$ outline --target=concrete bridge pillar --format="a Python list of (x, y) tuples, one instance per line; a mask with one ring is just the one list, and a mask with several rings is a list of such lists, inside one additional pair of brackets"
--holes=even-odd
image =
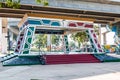
[(99, 32), (98, 36), (98, 40), (101, 45), (101, 24), (97, 25), (99, 26), (98, 31), (99, 31), (98, 34)]
[(0, 43), (1, 49), (1, 53), (5, 53), (3, 54), (7, 53), (7, 27), (8, 23), (7, 18), (3, 18), (0, 20), (1, 24), (1, 40), (0, 38), (1, 42), (1, 45)]

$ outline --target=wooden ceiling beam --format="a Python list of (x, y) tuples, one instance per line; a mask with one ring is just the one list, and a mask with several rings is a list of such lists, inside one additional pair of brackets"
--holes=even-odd
[(4, 17), (8, 18), (6, 17), (13, 18), (21, 18), (25, 15), (21, 14), (17, 14), (9, 13), (10, 14), (6, 13), (0, 13), (0, 17)]

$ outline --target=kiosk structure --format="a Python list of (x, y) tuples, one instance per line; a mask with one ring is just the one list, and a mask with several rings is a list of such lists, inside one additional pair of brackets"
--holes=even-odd
[[(50, 60), (54, 58), (56, 61), (59, 57), (58, 64), (59, 63), (71, 63), (88, 62), (101, 62), (98, 59), (91, 54), (69, 54), (70, 50), (69, 49), (68, 43), (68, 39), (67, 35), (75, 32), (84, 31), (82, 30), (86, 31), (86, 32), (91, 43), (92, 47), (96, 53), (103, 53), (103, 50), (97, 39), (97, 37), (94, 31), (93, 26), (93, 22), (85, 22), (78, 20), (80, 19), (74, 19), (73, 17), (73, 20), (68, 18), (66, 19), (64, 19), (60, 17), (55, 18), (55, 17), (45, 15), (37, 14), (25, 14), (24, 18), (21, 21), (18, 26), (19, 26), (19, 35), (17, 41), (16, 47), (13, 54), (5, 55), (7, 56), (3, 57), (3, 65), (7, 65), (28, 64), (40, 64), (38, 63), (47, 64), (52, 64), (52, 61), (53, 61), (53, 65), (55, 63), (57, 64), (58, 63), (53, 60)], [(64, 54), (60, 55), (37, 55), (31, 56), (31, 51), (30, 53), (31, 45), (33, 40), (34, 34), (60, 34), (64, 36)], [(82, 57), (79, 56), (82, 56), (83, 60), (85, 59), (88, 61), (83, 61), (79, 60)], [(74, 60), (75, 58), (79, 58), (79, 59), (75, 60)], [(61, 60), (62, 60), (64, 61), (61, 62), (59, 62)], [(73, 57), (73, 60), (71, 58)], [(90, 60), (89, 58), (90, 55)], [(72, 61), (70, 61), (71, 59)], [(87, 58), (84, 58), (85, 57)]]
[(36, 17), (32, 17), (31, 18), (30, 13), (27, 18), (19, 24), (20, 30), (18, 38), (17, 45), (15, 49), (15, 54), (30, 54), (30, 50), (32, 42), (33, 37), (35, 33), (44, 34), (63, 34), (64, 36), (65, 47), (64, 51), (67, 52), (69, 52), (68, 41), (67, 34), (74, 33), (72, 32), (77, 32), (82, 30), (86, 30), (87, 34), (89, 38), (93, 48), (94, 48), (94, 52), (102, 52), (102, 50), (101, 46), (98, 41), (95, 33), (93, 29), (93, 23), (73, 21), (66, 20), (68, 21), (62, 20), (53, 19), (41, 18)]

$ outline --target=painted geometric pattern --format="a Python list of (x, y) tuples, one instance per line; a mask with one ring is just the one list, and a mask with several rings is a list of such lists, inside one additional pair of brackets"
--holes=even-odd
[(103, 50), (97, 39), (97, 37), (94, 31), (95, 30), (88, 30), (90, 29), (86, 30), (86, 32), (88, 36), (88, 37), (90, 40), (92, 47), (94, 50), (94, 52), (103, 52)]
[(20, 27), (20, 31), (23, 31), (26, 27), (27, 29), (28, 22), (27, 21)]
[(35, 27), (29, 27), (28, 24), (31, 25), (37, 26), (38, 25), (45, 26), (49, 26), (53, 27), (56, 26), (54, 27), (61, 26), (60, 21), (56, 20), (41, 19), (40, 19), (29, 19), (22, 25), (24, 26), (20, 27), (20, 31), (21, 31), (25, 30), (24, 37), (25, 37), (24, 40), (25, 41), (19, 41), (19, 38), (18, 40), (18, 44), (20, 44), (22, 42), (22, 43), (21, 47), (20, 45), (18, 45), (16, 50), (15, 51), (20, 53), (23, 54), (29, 54), (30, 48), (32, 46), (30, 46), (32, 42), (33, 35), (35, 31)]
[(20, 34), (18, 38), (17, 44), (15, 49), (15, 53), (19, 53), (20, 49), (22, 45), (23, 37), (24, 39), (24, 34)]
[(61, 26), (61, 25), (60, 21), (56, 20), (52, 20), (44, 19), (29, 19), (20, 27), (20, 31), (21, 31), (26, 28), (28, 24), (35, 25), (39, 25), (48, 26), (55, 27), (53, 26), (57, 27), (55, 26)]
[(64, 41), (65, 49), (65, 53), (69, 53), (69, 48), (68, 39), (67, 35), (64, 35)]
[[(20, 32), (19, 32), (19, 35), (17, 39), (17, 44), (16, 47), (14, 51), (15, 53), (21, 53), (21, 49), (23, 45), (24, 39), (26, 36), (25, 36), (25, 32), (28, 24), (26, 21), (20, 28)], [(22, 33), (24, 31), (24, 33)], [(24, 30), (25, 30), (25, 31)]]
[[(22, 30), (27, 27), (25, 26), (29, 24), (32, 25), (44, 26), (57, 27), (67, 27), (65, 26), (72, 27), (83, 28), (88, 29), (86, 28), (92, 29), (93, 27), (93, 23), (84, 22), (80, 22), (68, 21), (61, 21), (57, 20), (45, 19), (34, 19), (28, 18), (28, 19), (23, 25), (20, 29), (21, 30)], [(65, 22), (65, 23), (64, 24), (64, 22)], [(65, 25), (66, 24), (68, 25)]]
[(24, 45), (22, 49), (22, 54), (29, 54), (30, 49), (33, 37), (33, 35), (35, 31), (35, 27), (29, 27), (27, 28), (26, 37), (23, 44)]
[[(30, 25), (39, 26), (43, 26), (58, 27), (64, 27), (64, 25), (62, 21), (57, 20), (43, 19), (32, 19), (28, 18), (27, 20), (20, 29), (20, 31), (26, 30), (25, 31), (24, 36), (23, 40), (24, 38), (24, 41), (22, 41), (22, 46), (20, 46), (18, 45), (16, 51), (17, 51), (23, 54), (29, 54), (29, 51), (31, 46), (30, 46), (32, 42), (33, 35), (35, 31), (35, 27), (27, 26)], [(81, 22), (67, 22), (70, 24), (67, 26), (72, 27), (80, 27), (89, 28), (93, 28), (93, 24)], [(63, 37), (66, 39), (64, 39), (65, 43), (66, 47), (65, 45), (66, 52), (69, 52), (68, 42), (67, 35)], [(18, 39), (18, 43), (19, 45), (21, 43)], [(97, 41), (95, 40), (94, 40), (95, 42)], [(98, 46), (99, 48), (99, 45)]]
[(92, 23), (80, 22), (68, 22), (68, 27), (76, 27), (89, 28), (93, 28), (93, 24)]
[(54, 20), (42, 19), (34, 19), (30, 20), (30, 18), (27, 22), (28, 24), (35, 25), (40, 25), (53, 26), (53, 27), (56, 26), (61, 26), (60, 21)]

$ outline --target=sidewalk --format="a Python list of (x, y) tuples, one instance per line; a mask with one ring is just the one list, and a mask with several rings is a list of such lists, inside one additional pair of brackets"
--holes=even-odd
[(93, 76), (82, 78), (74, 79), (70, 79), (73, 80), (120, 80), (120, 76), (119, 78), (120, 72), (116, 72), (116, 73), (103, 74), (101, 75)]
[(120, 80), (120, 76), (119, 78), (120, 72), (120, 62), (116, 62), (114, 63), (91, 63), (87, 64), (89, 63), (77, 64), (69, 64), (53, 65), (40, 65), (24, 66), (18, 66), (2, 67), (1, 65), (0, 70), (0, 80)]

